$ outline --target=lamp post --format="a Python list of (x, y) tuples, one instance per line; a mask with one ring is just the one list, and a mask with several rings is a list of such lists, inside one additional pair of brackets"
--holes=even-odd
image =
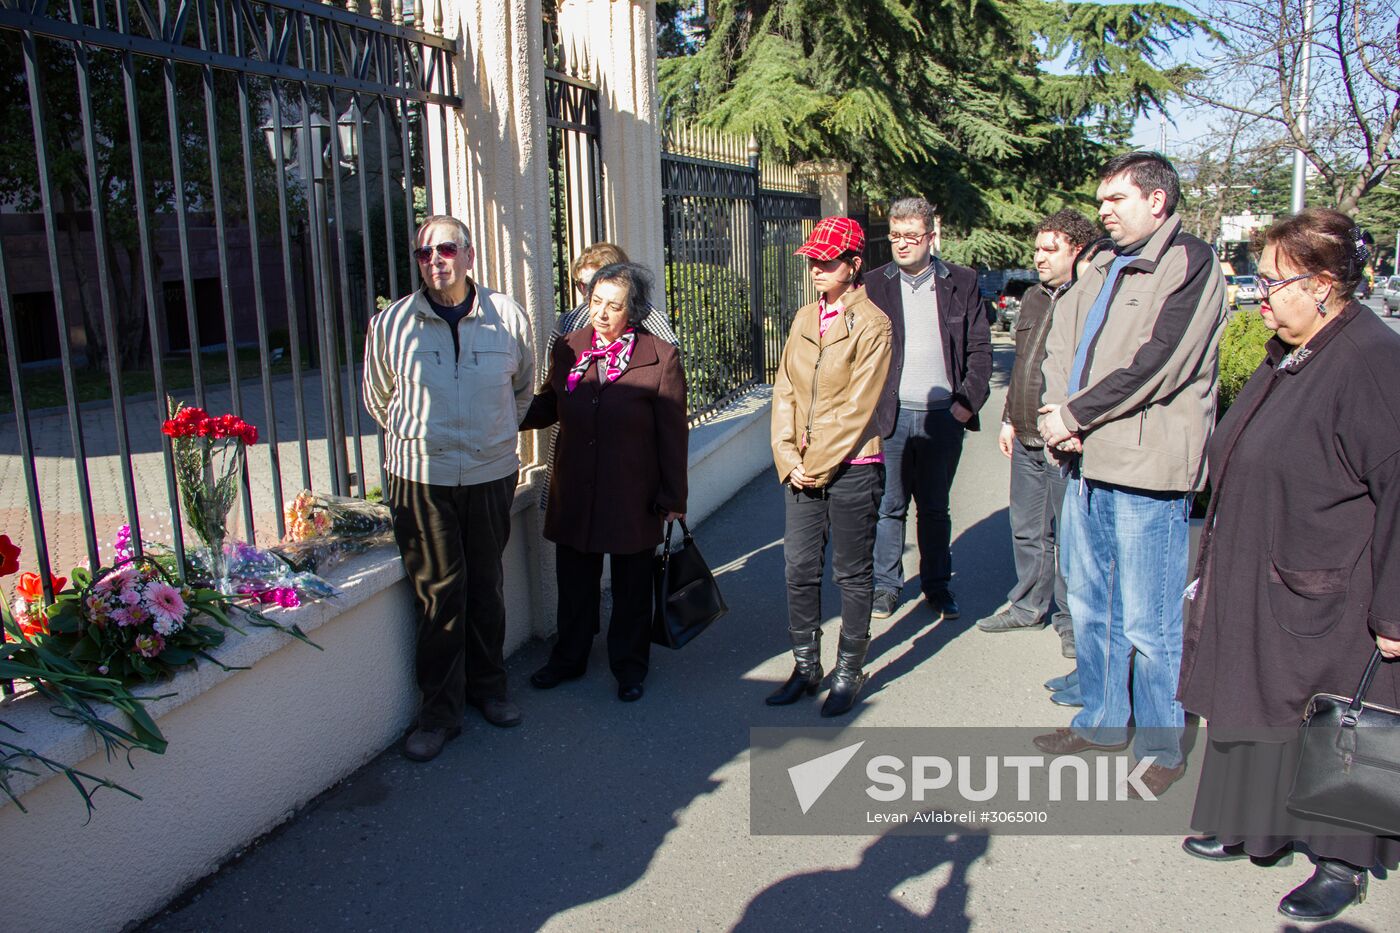
[[(336, 494), (347, 495), (349, 490), (349, 472), (346, 453), (337, 347), (332, 333), (334, 317), (331, 311), (333, 288), (330, 272), (331, 244), (329, 234), (330, 220), (327, 203), (326, 180), (331, 124), (318, 113), (310, 112), (299, 123), (281, 126), (283, 160), (295, 162), (293, 172), (304, 184), (309, 182), (312, 190), (312, 268), (315, 317), (317, 324), (317, 353), (322, 385), (328, 455)], [(342, 115), (334, 128), (339, 133), (342, 153), (357, 153), (358, 141), (354, 120)], [(276, 160), (277, 132), (275, 124), (262, 126), (271, 156)], [(293, 160), (286, 157), (290, 151), (296, 152)]]
[[(1298, 127), (1301, 138), (1306, 139), (1309, 131), (1309, 89), (1312, 48), (1311, 32), (1313, 28), (1314, 12), (1314, 0), (1306, 0), (1304, 7), (1303, 24), (1304, 33), (1301, 60), (1301, 84), (1298, 105)], [(1291, 201), (1290, 210), (1296, 215), (1304, 209), (1306, 200), (1306, 159), (1302, 148), (1295, 148), (1294, 153)]]

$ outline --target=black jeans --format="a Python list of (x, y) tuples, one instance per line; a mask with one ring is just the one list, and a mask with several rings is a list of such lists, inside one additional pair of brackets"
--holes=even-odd
[(918, 506), (916, 537), (919, 549), (920, 587), (927, 597), (937, 596), (948, 590), (952, 574), (950, 492), (960, 457), (966, 429), (947, 409), (924, 411), (901, 408), (892, 434), (884, 440), (883, 447), (888, 478), (880, 507), (875, 548), (875, 585), (879, 592), (899, 595), (904, 583), (903, 556), (907, 510), (911, 496)]
[(415, 666), (421, 697), (418, 725), (424, 728), (454, 727), (461, 722), (466, 702), (507, 697), (507, 684), (503, 653), (505, 626), (502, 557), (510, 532), (510, 510), (519, 474), (513, 473), (499, 480), (464, 486), (444, 486), (418, 483), (390, 475), (386, 476), (386, 498), (391, 510), (394, 532), (419, 612)]
[(786, 496), (784, 548), (790, 631), (796, 635), (817, 630), (821, 622), (820, 594), (827, 540), (831, 538), (833, 579), (842, 593), (842, 634), (855, 639), (868, 637), (873, 596), (873, 546), (878, 508), (884, 484), (884, 467), (878, 463), (842, 467), (827, 488), (811, 491), (784, 487)]
[[(611, 670), (620, 685), (642, 684), (648, 671), (653, 599), (653, 572), (655, 549), (650, 548), (637, 553), (608, 555), (611, 570), (613, 606), (607, 637), (607, 644)], [(566, 673), (581, 673), (586, 669), (593, 638), (598, 629), (603, 553), (582, 552), (556, 543), (556, 578), (558, 586), (557, 640), (550, 657), (549, 665)]]

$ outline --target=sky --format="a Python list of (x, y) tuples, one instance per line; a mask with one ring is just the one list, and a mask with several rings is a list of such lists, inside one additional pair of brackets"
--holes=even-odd
[[(1166, 111), (1165, 142), (1165, 153), (1169, 158), (1195, 147), (1193, 143), (1210, 129), (1210, 113), (1202, 107), (1186, 108), (1179, 102), (1168, 103)], [(1176, 42), (1159, 65), (1165, 67), (1173, 64), (1189, 62), (1200, 66), (1210, 60), (1215, 47), (1207, 41), (1194, 37)], [(1139, 117), (1130, 141), (1138, 148), (1162, 149), (1162, 113), (1154, 111)], [(1062, 71), (1067, 61), (1067, 55), (1060, 60), (1050, 64), (1047, 70)], [(1177, 4), (1187, 8), (1201, 8), (1202, 2), (1176, 0)]]
[[(1179, 105), (1169, 105), (1167, 109), (1165, 129), (1165, 154), (1170, 158), (1194, 148), (1194, 141), (1210, 129), (1209, 115), (1198, 108), (1186, 111)], [(1162, 149), (1162, 113), (1154, 112), (1138, 118), (1131, 141), (1137, 148)]]

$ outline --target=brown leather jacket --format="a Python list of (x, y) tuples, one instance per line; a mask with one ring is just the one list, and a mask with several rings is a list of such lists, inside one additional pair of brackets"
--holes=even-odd
[(816, 301), (803, 307), (796, 313), (775, 379), (771, 426), (771, 441), (778, 478), (783, 483), (799, 464), (818, 488), (829, 484), (844, 460), (878, 454), (882, 443), (874, 417), (890, 364), (892, 328), (888, 317), (870, 300), (863, 288), (844, 295), (845, 312), (830, 324), (824, 336), (819, 334), (819, 313)]

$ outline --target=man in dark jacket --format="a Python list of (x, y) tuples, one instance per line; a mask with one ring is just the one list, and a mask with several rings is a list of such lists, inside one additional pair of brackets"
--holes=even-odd
[(1076, 256), (1101, 235), (1095, 225), (1076, 210), (1064, 209), (1050, 216), (1039, 225), (1035, 245), (1035, 263), (1040, 282), (1024, 293), (1015, 331), (1016, 354), (1011, 374), (998, 443), (1003, 454), (1011, 459), (1009, 514), (1017, 579), (1007, 596), (1008, 607), (977, 622), (978, 629), (988, 632), (1039, 630), (1053, 598), (1057, 608), (1051, 618), (1065, 657), (1075, 657), (1074, 639), (1064, 582), (1058, 567), (1056, 533), (1066, 482), (1057, 464), (1047, 459), (1037, 425), (1043, 382), (1041, 370), (1055, 303), (1074, 280)]
[(917, 538), (920, 555), (920, 586), (933, 609), (944, 619), (956, 618), (959, 610), (949, 586), (951, 573), (949, 493), (960, 457), (965, 430), (978, 430), (977, 410), (987, 401), (992, 363), (989, 323), (982, 311), (976, 272), (932, 256), (937, 214), (924, 198), (905, 198), (890, 205), (890, 233), (893, 261), (866, 275), (868, 296), (889, 316), (892, 326), (891, 366), (876, 418), (882, 436), (886, 475), (874, 546), (875, 580), (874, 618), (886, 618), (895, 611), (903, 585), (902, 559), (907, 511), (911, 496), (918, 505)]

